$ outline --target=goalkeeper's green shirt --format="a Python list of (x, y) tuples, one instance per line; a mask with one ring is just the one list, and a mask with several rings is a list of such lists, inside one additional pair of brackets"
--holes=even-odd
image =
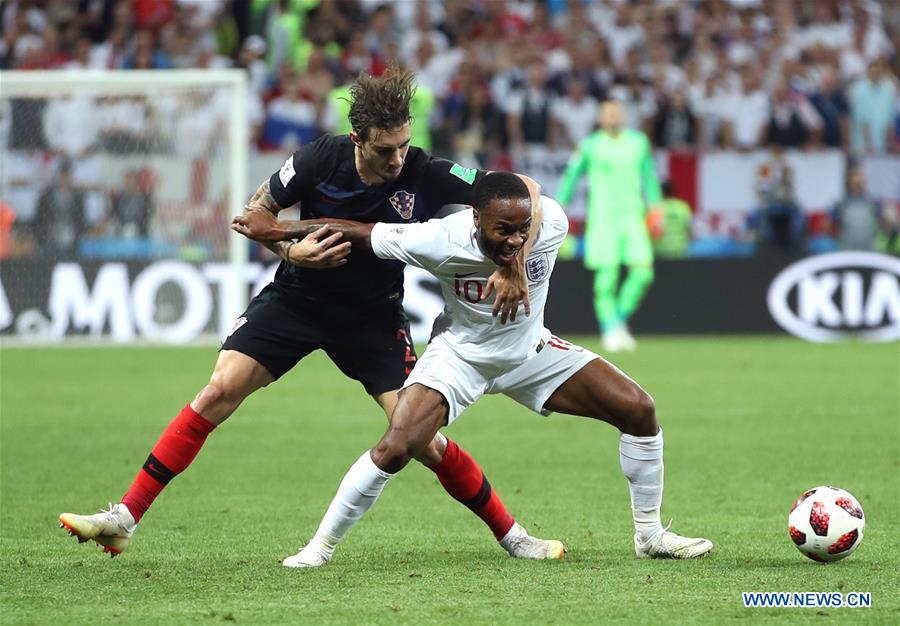
[(580, 175), (587, 175), (589, 186), (589, 197), (587, 221), (589, 227), (602, 223), (608, 226), (644, 219), (646, 206), (660, 204), (661, 192), (655, 169), (650, 142), (643, 133), (624, 128), (616, 138), (601, 130), (594, 133), (581, 142), (576, 152), (570, 160), (557, 192), (557, 200), (564, 206), (569, 203)]

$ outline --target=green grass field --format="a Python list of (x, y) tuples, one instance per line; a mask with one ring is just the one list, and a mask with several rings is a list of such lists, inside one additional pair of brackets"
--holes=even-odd
[[(639, 351), (613, 360), (654, 395), (666, 437), (665, 521), (674, 516), (673, 530), (710, 537), (717, 545), (711, 556), (695, 562), (638, 561), (633, 556), (627, 486), (618, 466), (617, 434), (605, 424), (569, 417), (541, 418), (503, 397), (485, 398), (446, 431), (477, 458), (512, 512), (532, 533), (564, 540), (571, 551), (562, 562), (524, 562), (508, 559), (479, 520), (443, 493), (432, 473), (414, 464), (389, 485), (383, 497), (347, 538), (329, 567), (313, 571), (286, 570), (278, 564), (309, 538), (347, 468), (385, 430), (385, 417), (357, 383), (344, 379), (323, 355), (315, 354), (278, 383), (251, 397), (209, 441), (192, 467), (170, 485), (144, 519), (127, 553), (111, 561), (94, 543), (80, 545), (56, 526), (61, 511), (91, 512), (122, 495), (163, 427), (206, 381), (216, 354), (212, 348), (131, 348), (3, 349), (0, 355), (0, 621), (5, 624), (511, 624), (782, 624), (897, 624), (900, 620), (900, 364), (897, 344), (812, 345), (785, 338), (660, 338), (642, 340)], [(817, 564), (800, 555), (788, 538), (785, 521), (792, 501), (805, 489), (822, 484), (840, 485), (858, 496), (869, 520), (864, 542), (852, 557), (832, 565)], [(747, 609), (742, 606), (741, 591), (869, 591), (872, 608)]]

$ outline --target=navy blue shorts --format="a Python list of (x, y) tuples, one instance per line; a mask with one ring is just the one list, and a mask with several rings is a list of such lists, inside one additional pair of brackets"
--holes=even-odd
[(376, 395), (401, 388), (416, 361), (416, 353), (410, 337), (409, 321), (401, 305), (391, 305), (357, 321), (337, 323), (320, 314), (309, 311), (309, 305), (301, 305), (270, 284), (252, 300), (221, 347), (222, 350), (235, 350), (251, 357), (265, 367), (274, 378), (278, 379), (314, 350), (322, 349), (345, 375), (360, 382), (369, 394)]

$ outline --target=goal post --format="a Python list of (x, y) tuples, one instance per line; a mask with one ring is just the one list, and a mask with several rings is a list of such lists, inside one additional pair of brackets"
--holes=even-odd
[[(176, 277), (178, 264), (217, 264), (211, 280), (218, 291), (217, 316), (202, 332), (221, 336), (222, 320), (233, 320), (245, 308), (250, 290), (248, 282), (248, 241), (230, 230), (230, 217), (241, 212), (248, 195), (249, 138), (245, 71), (235, 69), (210, 70), (125, 70), (0, 71), (0, 200), (15, 217), (11, 241), (2, 257), (6, 266), (0, 278), (0, 332), (11, 335), (18, 282), (31, 282), (38, 265), (83, 266), (88, 300), (101, 301), (92, 283), (113, 262), (128, 263), (129, 289), (137, 289), (133, 275), (145, 264), (173, 261)], [(65, 334), (111, 335), (115, 338), (186, 339), (200, 326), (197, 320), (184, 332), (169, 333), (167, 323), (178, 316), (170, 311), (185, 308), (186, 280), (171, 303), (167, 301), (174, 289), (159, 289), (152, 297), (153, 312), (132, 311), (127, 314), (159, 332), (141, 333), (139, 328), (115, 333), (115, 310), (70, 315)], [(78, 204), (55, 186), (62, 170), (74, 183)], [(76, 242), (66, 247), (73, 235), (61, 226), (76, 208), (78, 212)], [(50, 327), (62, 325), (53, 319), (53, 296), (49, 294), (42, 310)], [(23, 304), (42, 314), (40, 300)]]

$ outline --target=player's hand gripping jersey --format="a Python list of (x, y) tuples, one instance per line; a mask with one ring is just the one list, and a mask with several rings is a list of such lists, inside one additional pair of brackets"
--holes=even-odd
[[(301, 202), (301, 220), (329, 217), (366, 222), (410, 223), (429, 220), (446, 204), (472, 204), (474, 184), (484, 176), (484, 172), (463, 167), (450, 161), (430, 156), (419, 148), (410, 147), (400, 177), (382, 185), (368, 186), (362, 182), (355, 167), (354, 146), (349, 137), (325, 135), (294, 153), (270, 179), (271, 195), (280, 206), (289, 207)], [(354, 252), (345, 266), (332, 269), (313, 269), (281, 263), (276, 274), (275, 286), (330, 319), (348, 317), (367, 317), (373, 308), (400, 303), (403, 292), (403, 263), (381, 260), (365, 253)]]
[(439, 335), (464, 359), (472, 363), (517, 364), (534, 355), (540, 342), (549, 339), (551, 333), (543, 326), (544, 312), (550, 278), (560, 246), (567, 233), (568, 221), (560, 205), (549, 197), (542, 197), (543, 221), (526, 263), (526, 268), (532, 312), (529, 317), (521, 316), (513, 323), (501, 324), (499, 318), (493, 316), (491, 300), (481, 300), (489, 277), (496, 269), (496, 264), (481, 251), (476, 240), (472, 209), (421, 224), (397, 225), (378, 223), (371, 233), (372, 250), (381, 258), (395, 259), (427, 270), (439, 279), (446, 307), (434, 324), (433, 335)]

